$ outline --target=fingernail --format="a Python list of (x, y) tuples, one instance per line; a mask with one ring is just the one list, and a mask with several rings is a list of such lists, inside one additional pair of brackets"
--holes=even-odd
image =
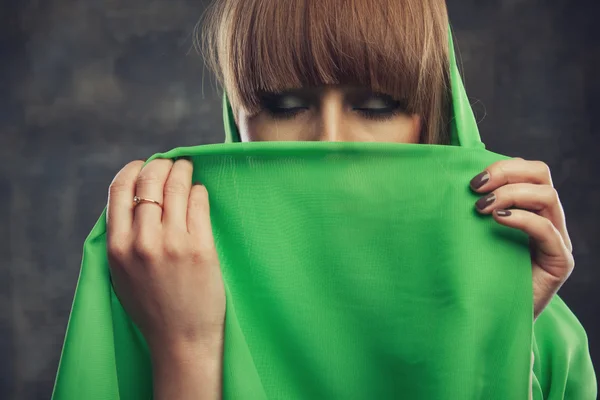
[(490, 177), (489, 173), (486, 171), (484, 171), (473, 178), (470, 182), (471, 187), (475, 188), (473, 189), (478, 189), (484, 185), (485, 183), (489, 181)]
[(203, 186), (203, 185), (200, 181), (196, 181), (192, 184), (195, 185), (199, 185)]
[(507, 217), (511, 215), (511, 211), (507, 210), (497, 210), (496, 213), (499, 216), (503, 217)]
[(495, 201), (496, 197), (494, 193), (491, 193), (479, 199), (476, 203), (476, 207), (481, 210), (483, 210), (484, 209)]

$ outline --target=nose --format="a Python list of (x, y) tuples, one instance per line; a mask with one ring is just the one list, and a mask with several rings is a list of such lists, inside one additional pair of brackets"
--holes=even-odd
[(330, 90), (325, 93), (322, 98), (321, 101), (316, 141), (329, 141), (333, 142), (340, 141), (344, 141), (345, 131), (345, 123), (344, 112), (343, 95), (339, 92), (335, 90)]

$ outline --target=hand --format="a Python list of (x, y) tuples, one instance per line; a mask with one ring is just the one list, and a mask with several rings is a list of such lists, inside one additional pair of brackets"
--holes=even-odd
[[(191, 185), (193, 166), (189, 160), (181, 159), (175, 162), (165, 159), (155, 159), (143, 167), (143, 161), (135, 161), (128, 164), (116, 175), (110, 187), (107, 210), (107, 250), (114, 289), (125, 310), (143, 334), (152, 353), (189, 349), (197, 354), (200, 348), (214, 355), (212, 347), (222, 346), (225, 308), (225, 295), (221, 272), (211, 227), (208, 194), (204, 185)], [(135, 195), (157, 201), (164, 205), (164, 210), (157, 204), (143, 202), (134, 207), (133, 199)]]
[[(494, 219), (500, 224), (519, 229), (529, 235), (532, 266), (534, 302), (534, 320), (536, 319), (570, 275), (574, 268), (574, 259), (572, 255), (572, 245), (566, 227), (564, 212), (557, 193), (553, 186), (549, 167), (541, 161), (527, 161), (521, 158), (515, 158), (497, 162), (491, 165), (484, 171), (471, 180), (471, 188), (481, 194), (491, 192), (477, 201), (476, 207), (481, 214), (493, 214)], [(506, 210), (510, 207), (516, 207), (520, 209)]]

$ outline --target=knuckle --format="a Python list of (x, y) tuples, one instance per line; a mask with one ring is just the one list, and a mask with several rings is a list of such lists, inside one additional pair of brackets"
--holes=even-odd
[(507, 170), (509, 170), (510, 166), (513, 161), (514, 160), (501, 160), (491, 165), (488, 169), (488, 170), (493, 177), (502, 179), (507, 176)]
[(124, 179), (117, 175), (113, 180), (109, 186), (109, 194), (112, 198), (112, 195), (128, 190), (129, 186), (129, 183)]
[(126, 177), (128, 174), (125, 172), (129, 170), (137, 169), (140, 164), (143, 164), (143, 161), (139, 160), (135, 160), (130, 162), (123, 167), (115, 176), (113, 180), (109, 186), (109, 193), (116, 193), (127, 189), (130, 183)]
[(170, 259), (180, 259), (184, 257), (186, 253), (186, 249), (184, 245), (182, 245), (182, 241), (176, 239), (171, 236), (167, 236), (164, 241), (163, 245), (163, 249), (166, 257)]
[(196, 215), (201, 215), (201, 213), (205, 213), (208, 214), (209, 212), (209, 206), (204, 201), (196, 199), (190, 199), (188, 203), (188, 208), (189, 210), (193, 210), (194, 213), (199, 213)]
[(203, 244), (203, 245), (195, 247), (189, 251), (189, 255), (191, 262), (196, 265), (208, 263), (213, 257), (214, 252), (211, 246), (207, 244)]
[(166, 194), (177, 195), (187, 195), (189, 194), (189, 190), (186, 184), (180, 181), (176, 180), (169, 180), (165, 185), (164, 189), (164, 193)]
[(506, 167), (508, 164), (509, 166), (514, 163), (515, 160), (513, 159), (504, 159), (498, 161), (491, 165), (493, 166), (501, 168)]
[(549, 219), (544, 218), (543, 226), (542, 227), (543, 233), (547, 236), (558, 234), (559, 236), (559, 232), (553, 224)]
[(575, 267), (575, 261), (574, 257), (572, 253), (568, 252), (567, 259), (567, 264), (568, 274), (570, 275), (574, 269)]
[(538, 168), (543, 169), (549, 170), (550, 169), (548, 165), (543, 161), (539, 160), (536, 160), (535, 163), (536, 163)]
[(204, 255), (205, 252), (199, 247), (194, 247), (190, 252), (189, 257), (190, 255), (190, 260), (195, 264), (202, 262)]
[(556, 188), (550, 186), (548, 190), (549, 190), (549, 198), (552, 203), (557, 203), (560, 201), (558, 192)]
[(549, 182), (551, 181), (551, 170), (549, 166), (545, 162), (541, 161), (536, 161), (537, 166), (541, 172), (542, 176)]
[(114, 238), (107, 242), (107, 249), (108, 257), (113, 260), (120, 262), (126, 259), (129, 253), (129, 248), (125, 241)]
[(497, 188), (492, 192), (490, 194), (494, 194), (496, 202), (503, 201), (515, 196), (515, 192), (519, 190), (519, 188), (512, 185), (504, 185)]
[(157, 251), (157, 247), (154, 240), (141, 236), (139, 236), (135, 241), (133, 245), (133, 252), (138, 259), (145, 261), (155, 261), (158, 257)]
[(142, 170), (142, 172), (138, 175), (137, 180), (137, 184), (140, 185), (150, 185), (158, 183), (161, 183), (161, 180), (159, 176), (156, 172), (150, 170), (146, 171)]

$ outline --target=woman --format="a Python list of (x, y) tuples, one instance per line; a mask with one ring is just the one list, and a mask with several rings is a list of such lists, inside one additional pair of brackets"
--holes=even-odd
[[(213, 5), (205, 23), (207, 59), (229, 95), (241, 141), (372, 141), (406, 143), (449, 144), (449, 110), (448, 21), (445, 3), (435, 0), (302, 0), (291, 1), (255, 0), (220, 0)], [(210, 223), (208, 193), (202, 184), (191, 184), (192, 166), (188, 160), (154, 160), (142, 169), (143, 161), (130, 162), (115, 177), (109, 193), (107, 244), (114, 287), (124, 307), (144, 335), (152, 355), (155, 399), (220, 398), (225, 298), (223, 283)], [(471, 180), (471, 188), (482, 196), (475, 206), (481, 214), (491, 214), (498, 223), (524, 231), (531, 239), (534, 299), (534, 319), (538, 317), (572, 271), (575, 262), (562, 208), (546, 164), (517, 158), (494, 163)], [(139, 200), (136, 207), (130, 201), (136, 195)], [(200, 311), (196, 304), (206, 305)]]

